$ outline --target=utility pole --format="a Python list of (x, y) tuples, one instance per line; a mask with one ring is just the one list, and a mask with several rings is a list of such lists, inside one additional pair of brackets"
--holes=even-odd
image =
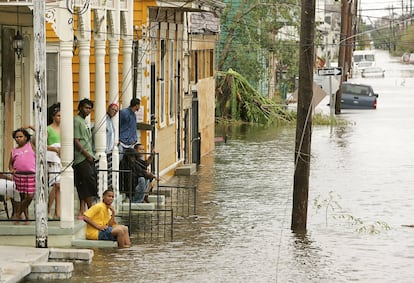
[(340, 102), (341, 104), (341, 93), (340, 91), (342, 86), (342, 82), (347, 80), (347, 72), (350, 70), (346, 66), (346, 58), (347, 48), (346, 48), (348, 41), (349, 36), (348, 32), (350, 3), (353, 0), (341, 0), (341, 27), (340, 42), (338, 60), (338, 65), (343, 70), (340, 82), (340, 87), (336, 93), (335, 108), (335, 114), (341, 114)]
[(395, 37), (395, 26), (394, 11), (393, 4), (391, 9), (392, 13), (391, 15), (392, 23), (392, 47), (393, 45), (392, 51), (396, 52), (394, 51), (396, 50)]
[(348, 15), (347, 28), (346, 49), (345, 62), (345, 66), (348, 71), (346, 71), (346, 76), (347, 74), (346, 81), (349, 77), (348, 76), (352, 77), (352, 58), (353, 50), (355, 43), (355, 39), (356, 17), (356, 6), (357, 0), (352, 0), (348, 2)]
[(301, 9), (300, 49), (299, 85), (298, 92), (297, 119), (295, 149), (295, 166), (293, 196), (293, 204), (291, 225), (291, 229), (295, 232), (305, 232), (307, 224), (308, 193), (309, 189), (310, 158), (311, 150), (312, 107), (313, 87), (314, 51), (315, 19), (315, 0), (302, 0)]
[(46, 128), (47, 111), (46, 92), (46, 51), (45, 28), (45, 1), (41, 0), (33, 0), (33, 21), (34, 43), (34, 72), (35, 118), (36, 146), (36, 203), (35, 207), (36, 219), (36, 248), (48, 248), (47, 202), (48, 193), (47, 188), (48, 181), (47, 176), (47, 163), (46, 159), (47, 143), (46, 139), (47, 135)]

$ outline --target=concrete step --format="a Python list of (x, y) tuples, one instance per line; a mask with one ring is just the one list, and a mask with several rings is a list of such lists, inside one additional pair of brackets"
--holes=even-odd
[(111, 241), (95, 240), (79, 239), (76, 239), (72, 240), (72, 245), (73, 247), (82, 248), (117, 248), (117, 246), (118, 246), (116, 241)]
[[(157, 208), (164, 208), (165, 206), (165, 199), (166, 199), (165, 195), (149, 195), (148, 198), (149, 203), (131, 203), (131, 210), (135, 211), (135, 210), (139, 211), (140, 210), (153, 210)], [(120, 207), (120, 212), (124, 212), (129, 210), (130, 205), (128, 199), (125, 199), (127, 200), (123, 202)]]
[(19, 282), (25, 278), (26, 276), (30, 274), (31, 270), (30, 264), (26, 263), (21, 263), (11, 262), (9, 263), (0, 263), (0, 282), (5, 283), (12, 283)]
[(55, 280), (68, 279), (72, 277), (72, 273), (74, 269), (72, 262), (46, 262), (42, 263), (36, 263), (31, 265), (31, 273), (25, 278), (32, 280)]
[(175, 175), (178, 176), (189, 176), (195, 173), (197, 169), (196, 164), (185, 164), (178, 167), (175, 170)]
[[(117, 242), (115, 241), (92, 240), (87, 240), (85, 237), (86, 231), (86, 224), (83, 229), (81, 234), (71, 240), (71, 245), (72, 247), (81, 248), (87, 248), (83, 250), (82, 249), (78, 249), (78, 251), (85, 251), (85, 255), (84, 253), (81, 257), (88, 261), (90, 260), (91, 262), (93, 255), (93, 250), (91, 255), (89, 252), (91, 247), (92, 248), (112, 248), (117, 247)], [(59, 257), (64, 257), (64, 255), (60, 255)], [(73, 255), (76, 256), (80, 256), (78, 255)]]
[[(26, 278), (32, 278), (39, 279), (41, 281), (48, 279), (66, 279), (71, 278), (73, 269), (73, 261), (80, 261), (90, 263), (93, 257), (93, 250), (81, 249), (37, 248), (14, 246), (0, 246), (0, 283), (12, 283), (20, 282)], [(32, 272), (35, 273), (32, 277), (28, 277)]]
[[(156, 204), (154, 203), (131, 203), (131, 209), (134, 210), (153, 210), (156, 208)], [(123, 202), (120, 210), (126, 212), (124, 211), (128, 211), (130, 206), (129, 202)]]
[(152, 203), (163, 205), (165, 205), (165, 195), (149, 195), (148, 198), (149, 202)]
[(88, 262), (88, 263), (92, 262), (92, 259), (94, 254), (93, 250), (87, 249), (67, 249), (51, 248), (49, 252), (49, 260), (62, 261), (77, 261)]

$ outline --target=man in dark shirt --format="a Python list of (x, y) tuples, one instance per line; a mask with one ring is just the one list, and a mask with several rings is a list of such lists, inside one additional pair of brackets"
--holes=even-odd
[(145, 197), (150, 183), (153, 179), (156, 179), (156, 176), (148, 170), (148, 167), (152, 162), (155, 151), (152, 152), (149, 158), (145, 161), (144, 154), (144, 147), (140, 144), (136, 144), (135, 149), (126, 149), (123, 159), (120, 164), (120, 170), (130, 170), (132, 175), (131, 178), (128, 173), (121, 173), (121, 190), (128, 194), (127, 195), (131, 197), (129, 191), (133, 192), (132, 197), (132, 202), (137, 203), (147, 202)]

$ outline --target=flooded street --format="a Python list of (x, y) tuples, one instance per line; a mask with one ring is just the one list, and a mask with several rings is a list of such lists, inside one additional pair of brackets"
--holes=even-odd
[[(378, 64), (386, 69), (385, 79), (352, 79), (370, 84), (379, 95), (377, 110), (343, 110), (340, 118), (350, 121), (350, 125), (334, 127), (314, 127), (312, 134), (312, 151), (307, 235), (294, 235), (290, 229), (292, 202), (295, 132), (294, 128), (235, 127), (230, 129), (217, 128), (217, 135), (228, 135), (228, 143), (216, 143), (216, 150), (204, 158), (197, 174), (190, 177), (175, 177), (176, 184), (196, 184), (198, 188), (198, 200), (197, 215), (175, 220), (174, 241), (137, 245), (125, 250), (97, 249), (92, 264), (75, 264), (74, 277), (66, 282), (347, 282), (412, 282), (414, 259), (414, 228), (403, 227), (402, 224), (414, 224), (414, 146), (414, 65), (403, 65), (390, 59), (384, 51), (377, 58)], [(318, 110), (330, 113), (325, 101)]]

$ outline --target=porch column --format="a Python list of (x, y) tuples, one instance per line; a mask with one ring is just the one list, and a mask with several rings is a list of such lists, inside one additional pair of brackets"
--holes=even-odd
[[(105, 40), (95, 39), (95, 70), (95, 102), (94, 106), (95, 114), (95, 122), (94, 126), (95, 138), (95, 148), (96, 152), (95, 156), (99, 159), (99, 170), (107, 170), (107, 162), (105, 150), (106, 148), (106, 99), (105, 76), (105, 50), (106, 44)], [(107, 187), (107, 171), (99, 171), (99, 178), (98, 182), (99, 196), (101, 196), (103, 192)]]
[(61, 159), (62, 163), (61, 186), (61, 217), (60, 226), (63, 228), (74, 228), (74, 183), (72, 166), (73, 156), (73, 86), (72, 69), (73, 45), (72, 41), (60, 41), (60, 48), (59, 83), (59, 90), (61, 105), (61, 117), (62, 123), (60, 124), (61, 130)]
[(122, 11), (120, 14), (120, 23), (122, 44), (123, 64), (122, 77), (123, 81), (122, 88), (122, 108), (128, 107), (133, 94), (133, 76), (132, 63), (133, 29), (132, 29), (134, 25), (133, 21), (134, 1), (127, 1), (128, 9), (127, 11)]
[[(90, 64), (89, 60), (90, 56), (90, 40), (87, 38), (81, 37), (78, 39), (79, 53), (79, 98), (78, 96), (79, 101), (85, 98), (90, 99)], [(76, 110), (77, 105), (76, 104), (75, 109)]]
[[(85, 98), (90, 99), (90, 55), (91, 35), (90, 31), (92, 30), (91, 25), (91, 10), (87, 9), (84, 13), (80, 14), (77, 19), (77, 31), (78, 47), (79, 51), (78, 55), (79, 59), (79, 86), (78, 99), (79, 101)], [(88, 121), (90, 121), (90, 117), (87, 117)], [(77, 105), (75, 105), (75, 111), (76, 109)]]
[(132, 74), (132, 39), (128, 38), (127, 39), (123, 39), (122, 43), (123, 63), (123, 73), (122, 96), (122, 108), (130, 107), (129, 106), (130, 101), (132, 98), (133, 91)]
[[(119, 70), (118, 66), (119, 62), (118, 58), (119, 56), (119, 40), (113, 39), (109, 41), (109, 51), (110, 55), (109, 70), (109, 104), (114, 103), (119, 104)], [(119, 170), (119, 155), (118, 148), (117, 144), (119, 139), (119, 116), (117, 113), (112, 119), (114, 124), (115, 130), (115, 145), (112, 154), (112, 170)], [(112, 176), (112, 186), (114, 190), (118, 192), (119, 178), (119, 173), (113, 171)]]

